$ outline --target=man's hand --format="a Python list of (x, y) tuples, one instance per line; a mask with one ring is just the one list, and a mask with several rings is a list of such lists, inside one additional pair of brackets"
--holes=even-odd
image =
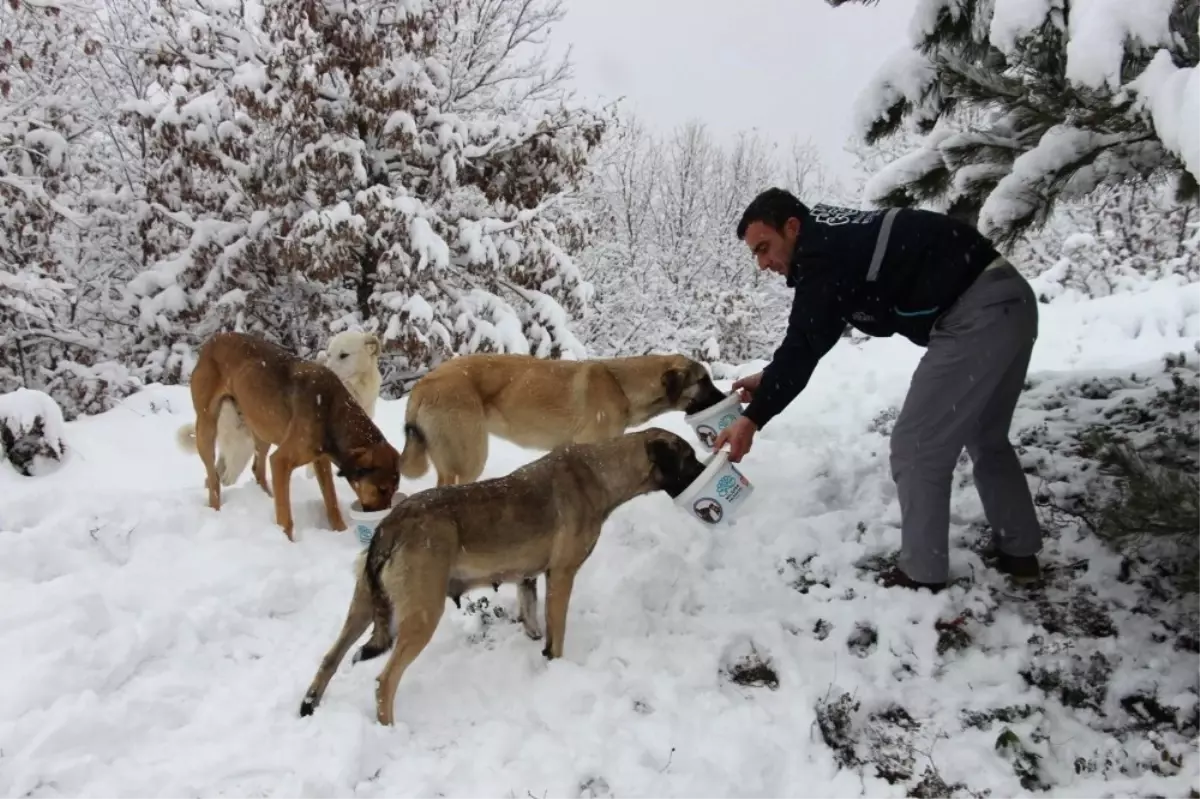
[(714, 450), (718, 451), (726, 444), (730, 445), (729, 460), (734, 463), (738, 463), (746, 453), (750, 451), (757, 426), (749, 419), (745, 417), (739, 417), (736, 421), (719, 433), (714, 444)]
[(762, 372), (739, 379), (732, 384), (732, 389), (738, 392), (740, 400), (744, 403), (749, 403), (752, 399), (754, 394), (758, 389), (762, 379)]

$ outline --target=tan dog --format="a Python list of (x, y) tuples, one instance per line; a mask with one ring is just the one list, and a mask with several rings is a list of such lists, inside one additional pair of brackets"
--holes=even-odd
[[(277, 447), (270, 457), (277, 520), (290, 540), (294, 538), (290, 502), (290, 477), (294, 468), (313, 462), (331, 528), (345, 530), (334, 488), (331, 465), (335, 463), (351, 485), (365, 510), (379, 510), (389, 507), (398, 484), (399, 455), (334, 373), (322, 365), (306, 361), (263, 339), (237, 333), (217, 333), (202, 348), (189, 385), (197, 418), (194, 427), (195, 447), (205, 465), (210, 508), (220, 509), (220, 481), (215, 464), (216, 435), (221, 413), (239, 414), (255, 445), (253, 470), (257, 482), (269, 496), (272, 492), (266, 481), (265, 466), (270, 445)], [(187, 425), (176, 434), (181, 446), (190, 440)]]
[(403, 501), (381, 522), (364, 556), (359, 560), (355, 590), (343, 628), (322, 663), (302, 703), (299, 715), (308, 716), (315, 710), (331, 678), (353, 643), (373, 624), (372, 636), (354, 657), (353, 662), (374, 658), (393, 648), (392, 628), (395, 622), (395, 646), (377, 684), (377, 719), (384, 724), (392, 724), (395, 692), (403, 672), (429, 642), (439, 622), (448, 596), (456, 602), (464, 591), (501, 582), (519, 582), (519, 615), (531, 639), (541, 637), (536, 618), (536, 575), (545, 574), (547, 639), (543, 653), (548, 659), (562, 656), (569, 601), (575, 576), (596, 545), (603, 523), (617, 507), (637, 496), (662, 489), (675, 498), (704, 471), (690, 444), (673, 433), (654, 428), (594, 443), (563, 446), (504, 477), (422, 491)]
[(410, 394), (406, 410), (406, 442), (401, 461), (402, 475), (415, 480), (426, 473), (430, 459), (438, 473), (438, 485), (472, 482), (482, 473), (488, 454), (489, 433), (525, 448), (547, 450), (570, 443), (590, 443), (612, 438), (671, 409), (693, 414), (725, 399), (700, 363), (680, 355), (651, 355), (582, 361), (550, 360), (515, 354), (479, 354), (457, 357), (442, 364), (419, 380)]

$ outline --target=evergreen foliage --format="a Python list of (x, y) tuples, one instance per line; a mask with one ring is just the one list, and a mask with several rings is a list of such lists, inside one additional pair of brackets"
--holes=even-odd
[[(1200, 159), (1191, 132), (1199, 106), (1200, 4), (1193, 0), (1131, 4), (1128, 8), (1066, 0), (1031, 2), (1023, 0), (920, 0), (912, 21), (912, 46), (888, 62), (859, 101), (858, 124), (868, 143), (886, 139), (909, 125), (927, 135), (922, 147), (894, 164), (874, 185), (869, 200), (880, 205), (907, 206), (939, 201), (952, 213), (976, 223), (997, 241), (1008, 246), (1045, 223), (1056, 203), (1089, 197), (1095, 191), (1129, 182), (1174, 181), (1179, 202), (1196, 201)], [(826, 0), (835, 7), (850, 3), (874, 4), (876, 0)]]

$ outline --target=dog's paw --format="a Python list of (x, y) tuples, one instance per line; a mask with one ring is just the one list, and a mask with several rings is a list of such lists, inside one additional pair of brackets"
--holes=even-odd
[(301, 704), (299, 713), (300, 717), (307, 717), (312, 715), (316, 706), (316, 699), (311, 695), (306, 695)]
[(522, 620), (522, 624), (524, 632), (529, 639), (536, 641), (541, 640), (543, 636), (543, 632), (537, 624), (536, 622)]

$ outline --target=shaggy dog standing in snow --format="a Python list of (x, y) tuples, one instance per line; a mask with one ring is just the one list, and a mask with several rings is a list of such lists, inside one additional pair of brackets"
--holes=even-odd
[[(389, 508), (399, 482), (399, 454), (330, 368), (299, 358), (269, 341), (238, 333), (217, 333), (205, 343), (191, 377), (190, 388), (195, 412), (194, 445), (205, 465), (210, 507), (219, 511), (221, 482), (217, 472), (215, 451), (221, 416), (240, 417), (254, 444), (254, 478), (268, 495), (273, 494), (266, 482), (265, 467), (270, 445), (277, 447), (270, 457), (277, 522), (291, 540), (293, 529), (290, 505), (290, 476), (294, 469), (313, 462), (330, 525), (336, 530), (345, 530), (334, 488), (331, 468), (334, 464), (351, 485), (363, 508), (369, 511)], [(176, 434), (181, 447), (193, 440), (187, 425)]]
[(477, 587), (518, 581), (520, 618), (530, 639), (542, 637), (536, 617), (536, 576), (545, 573), (547, 638), (543, 654), (548, 658), (562, 657), (568, 605), (576, 574), (596, 546), (604, 522), (615, 509), (635, 497), (660, 490), (675, 498), (705, 470), (691, 446), (675, 433), (653, 428), (594, 443), (563, 446), (503, 477), (421, 491), (394, 508), (381, 523), (357, 566), (357, 579), (348, 614), (338, 638), (323, 659), (301, 705), (300, 716), (312, 715), (335, 671), (355, 641), (373, 624), (372, 635), (352, 661), (370, 659), (393, 650), (377, 682), (377, 719), (384, 725), (393, 724), (395, 691), (403, 672), (431, 640), (448, 597), (457, 602), (462, 593)]

